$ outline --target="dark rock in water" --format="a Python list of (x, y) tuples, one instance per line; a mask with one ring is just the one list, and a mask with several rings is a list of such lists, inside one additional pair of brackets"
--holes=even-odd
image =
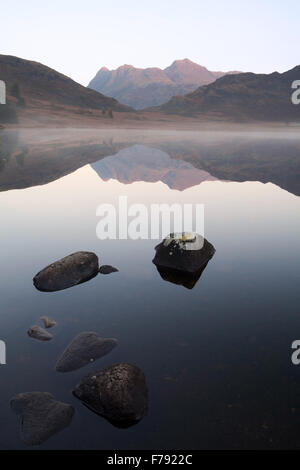
[(128, 427), (135, 424), (139, 421), (146, 415), (148, 407), (148, 392), (144, 373), (137, 367), (128, 363), (120, 363), (99, 371), (94, 372), (83, 378), (80, 384), (74, 389), (73, 394), (92, 410), (105, 418), (112, 424), (118, 427)]
[(170, 282), (175, 284), (184, 286), (185, 288), (192, 289), (196, 284), (200, 278), (208, 263), (206, 263), (200, 270), (193, 273), (187, 272), (182, 271), (164, 267), (156, 266), (158, 272), (163, 280)]
[(33, 280), (35, 287), (39, 290), (48, 292), (62, 290), (77, 285), (86, 281), (97, 275), (99, 268), (98, 258), (94, 253), (81, 251), (67, 256), (53, 263), (45, 268), (36, 275)]
[(82, 332), (76, 336), (63, 353), (56, 365), (56, 370), (60, 372), (69, 372), (80, 368), (96, 360), (109, 353), (119, 342), (113, 338), (101, 338), (96, 332)]
[(27, 332), (29, 336), (35, 339), (42, 341), (48, 341), (52, 339), (53, 337), (52, 335), (43, 328), (37, 325), (33, 325)]
[(99, 270), (100, 273), (103, 274), (109, 274), (114, 272), (118, 272), (119, 270), (116, 268), (112, 266), (108, 265), (102, 265)]
[(50, 328), (57, 325), (57, 322), (49, 317), (48, 316), (45, 316), (41, 317), (42, 322), (43, 321), (45, 328)]
[(66, 427), (71, 423), (74, 413), (74, 409), (71, 405), (57, 401), (54, 398), (50, 393), (44, 392), (29, 392), (19, 394), (13, 397), (10, 402), (11, 407), (17, 415), (21, 415), (21, 439), (28, 445), (40, 445), (52, 436)]
[(205, 266), (215, 253), (215, 247), (204, 238), (197, 234), (172, 234), (155, 247), (156, 253), (153, 262), (158, 268), (166, 268), (184, 272), (187, 273), (198, 273)]

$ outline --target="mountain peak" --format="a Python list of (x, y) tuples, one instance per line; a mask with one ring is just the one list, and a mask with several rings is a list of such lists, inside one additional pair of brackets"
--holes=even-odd
[(193, 62), (189, 58), (179, 60), (175, 60), (169, 67), (167, 67), (164, 71), (171, 80), (177, 84), (181, 83), (188, 84), (197, 84), (202, 85), (207, 84), (215, 80), (214, 75), (209, 70), (202, 66)]
[(119, 70), (133, 69), (136, 68), (132, 65), (128, 64), (125, 64), (121, 66), (116, 70), (120, 69)]
[(175, 65), (188, 64), (192, 64), (197, 65), (189, 59), (187, 58), (184, 59), (180, 59), (174, 60), (172, 64), (171, 65), (171, 66)]

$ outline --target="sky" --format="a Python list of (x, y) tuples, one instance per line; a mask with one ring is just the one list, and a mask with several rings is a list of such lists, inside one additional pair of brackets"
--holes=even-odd
[(72, 78), (85, 86), (103, 65), (113, 70), (124, 63), (144, 68), (153, 66), (164, 68), (177, 59), (187, 58), (214, 71), (240, 70), (260, 73), (283, 72), (300, 64), (300, 0), (141, 0), (50, 0), (13, 0), (0, 2), (0, 53), (38, 61)]

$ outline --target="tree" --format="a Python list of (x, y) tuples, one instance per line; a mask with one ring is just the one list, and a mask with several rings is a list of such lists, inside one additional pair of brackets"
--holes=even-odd
[(19, 85), (17, 82), (12, 86), (11, 91), (11, 95), (17, 99), (17, 102), (18, 106), (24, 107), (25, 105), (25, 101), (23, 97), (22, 98)]

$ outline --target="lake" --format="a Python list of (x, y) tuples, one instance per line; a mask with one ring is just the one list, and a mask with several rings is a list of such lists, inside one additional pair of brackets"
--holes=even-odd
[[(122, 130), (102, 131), (58, 130), (4, 131), (0, 135), (0, 201), (1, 219), (0, 272), (1, 284), (0, 338), (7, 344), (7, 364), (0, 366), (1, 383), (0, 408), (2, 426), (0, 449), (29, 449), (20, 436), (20, 419), (10, 410), (10, 399), (17, 393), (34, 391), (51, 392), (56, 399), (73, 405), (75, 413), (70, 425), (34, 449), (240, 449), (299, 448), (300, 368), (291, 363), (291, 343), (300, 337), (300, 136), (291, 129), (284, 132), (165, 132)], [(193, 287), (187, 288), (171, 276), (163, 276), (152, 262), (156, 245), (162, 240), (98, 240), (96, 208), (103, 203), (116, 204), (120, 195), (127, 196), (129, 203), (140, 203), (148, 207), (153, 203), (204, 204), (205, 237), (217, 250)], [(125, 429), (118, 428), (83, 405), (71, 392), (86, 374), (120, 362), (129, 362), (139, 367), (145, 374), (149, 396), (148, 413), (139, 423)], [(116, 266), (120, 272), (95, 277), (87, 282), (59, 292), (39, 292), (31, 282), (35, 274), (53, 261), (80, 250), (92, 251), (98, 255), (100, 263)], [(94, 331), (105, 337), (117, 338), (119, 344), (110, 353), (85, 367), (69, 373), (57, 373), (54, 367), (60, 354), (77, 334), (84, 331)], [(45, 314), (57, 320), (57, 326), (49, 330), (54, 337), (50, 342), (41, 342), (28, 337), (27, 332)]]

